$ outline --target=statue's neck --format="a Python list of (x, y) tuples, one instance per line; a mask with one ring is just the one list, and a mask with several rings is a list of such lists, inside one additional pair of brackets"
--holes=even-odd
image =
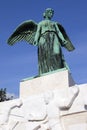
[(45, 20), (51, 20), (51, 18), (47, 17), (46, 16)]

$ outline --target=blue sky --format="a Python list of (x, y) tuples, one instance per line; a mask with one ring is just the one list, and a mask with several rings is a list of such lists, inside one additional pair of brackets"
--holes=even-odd
[(62, 24), (76, 49), (72, 52), (68, 52), (67, 50), (63, 49), (63, 52), (66, 60), (70, 68), (72, 75), (73, 78), (77, 84), (80, 84), (87, 83), (87, 35), (87, 1), (85, 0), (72, 0), (74, 1), (68, 0), (18, 0), (13, 0), (15, 1), (9, 0), (0, 0), (0, 88), (7, 88), (8, 93), (13, 93), (17, 95), (17, 97), (19, 93), (19, 89), (20, 81), (25, 78), (31, 77), (37, 75), (38, 71), (37, 69), (38, 65), (37, 56), (37, 47), (30, 45), (25, 42), (20, 42), (14, 45), (15, 46), (10, 46), (7, 44), (7, 40), (12, 33), (19, 24), (26, 20), (30, 20), (31, 19), (37, 22), (37, 23), (43, 19), (42, 15), (45, 9), (49, 7), (53, 8), (55, 12), (54, 15), (53, 20), (58, 22)]

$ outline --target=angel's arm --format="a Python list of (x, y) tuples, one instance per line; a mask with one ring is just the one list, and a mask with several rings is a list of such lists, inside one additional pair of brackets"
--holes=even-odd
[[(73, 51), (75, 48), (69, 38), (65, 30), (62, 25), (56, 22), (56, 24), (55, 22), (56, 26), (55, 24), (58, 36), (61, 46), (63, 46), (69, 51)], [(58, 33), (59, 31), (59, 35)], [(62, 41), (63, 40), (65, 41)]]
[(55, 27), (59, 38), (61, 39), (63, 47), (66, 43), (67, 45), (67, 42), (59, 29), (58, 25), (55, 23)]
[(41, 25), (39, 23), (37, 29), (35, 36), (34, 43), (34, 45), (38, 45), (39, 40), (41, 33)]

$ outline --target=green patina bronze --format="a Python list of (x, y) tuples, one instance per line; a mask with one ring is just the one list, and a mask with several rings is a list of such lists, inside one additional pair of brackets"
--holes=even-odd
[(33, 45), (38, 46), (38, 61), (39, 75), (50, 72), (52, 72), (59, 69), (64, 68), (68, 69), (68, 67), (65, 61), (64, 56), (63, 56), (61, 47), (65, 47), (68, 51), (73, 51), (75, 49), (73, 45), (69, 39), (69, 38), (66, 33), (62, 25), (61, 25), (57, 22), (51, 21), (52, 16), (53, 18), (54, 12), (51, 8), (48, 8), (48, 10), (47, 8), (43, 14), (44, 20), (43, 20), (39, 23), (38, 24), (31, 20), (25, 21), (20, 25), (18, 27), (9, 38), (8, 40), (8, 44), (12, 45), (17, 42), (22, 40), (26, 40), (28, 43)]

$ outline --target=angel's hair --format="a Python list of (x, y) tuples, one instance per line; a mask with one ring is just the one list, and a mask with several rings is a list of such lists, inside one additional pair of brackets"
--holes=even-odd
[(46, 18), (46, 14), (50, 11), (52, 11), (53, 14), (54, 12), (55, 11), (51, 8), (47, 8), (43, 14), (43, 17)]

